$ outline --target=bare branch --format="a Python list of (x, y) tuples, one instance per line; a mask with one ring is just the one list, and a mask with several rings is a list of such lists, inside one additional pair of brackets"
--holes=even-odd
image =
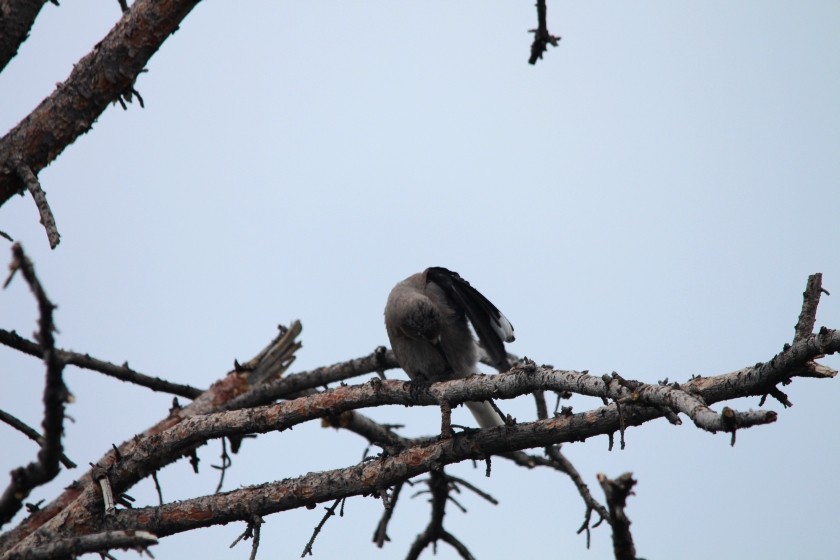
[(632, 473), (626, 473), (614, 480), (609, 479), (606, 475), (599, 473), (597, 478), (605, 494), (610, 514), (609, 518), (612, 529), (612, 536), (614, 552), (616, 560), (636, 560), (636, 552), (630, 529), (630, 522), (624, 511), (627, 498), (633, 493), (632, 489), (636, 482), (632, 477)]
[(17, 168), (18, 175), (28, 189), (36, 204), (40, 217), (40, 222), (45, 228), (51, 249), (55, 249), (60, 241), (60, 234), (58, 233), (53, 213), (46, 199), (46, 194), (42, 189), (37, 177), (33, 172), (31, 168), (25, 164), (21, 163)]
[(816, 314), (821, 294), (824, 290), (822, 288), (822, 273), (816, 273), (809, 276), (803, 296), (803, 304), (802, 309), (795, 327), (795, 332), (794, 343), (813, 333), (814, 328), (816, 321)]
[(404, 482), (398, 482), (393, 488), (392, 494), (387, 500), (383, 498), (384, 512), (378, 524), (373, 537), (373, 541), (379, 548), (383, 547), (385, 542), (390, 540), (387, 534), (387, 528), (397, 503), (401, 491), (403, 487)]
[(63, 363), (59, 360), (55, 352), (54, 327), (52, 314), (55, 307), (48, 298), (35, 273), (34, 268), (18, 242), (12, 246), (13, 259), (10, 267), (11, 273), (5, 284), (7, 287), (16, 272), (20, 271), (37, 300), (39, 309), (39, 330), (37, 336), (43, 350), (42, 357), (46, 367), (46, 379), (43, 399), (44, 403), (43, 440), (36, 462), (31, 462), (27, 466), (14, 469), (11, 474), (11, 481), (0, 498), (0, 525), (7, 523), (22, 506), (24, 500), (34, 488), (51, 480), (57, 475), (60, 469), (59, 465), (63, 452), (61, 440), (64, 420), (64, 406), (70, 396), (62, 378)]
[(577, 533), (587, 531), (587, 546), (589, 546), (590, 540), (590, 521), (592, 511), (597, 512), (601, 519), (608, 519), (609, 515), (605, 507), (594, 499), (588, 487), (573, 464), (561, 453), (559, 446), (548, 446), (546, 449), (546, 454), (557, 466), (561, 470), (569, 476), (577, 489), (587, 508), (584, 517), (584, 522)]
[(257, 386), (248, 392), (226, 404), (224, 409), (231, 410), (269, 404), (279, 399), (288, 397), (300, 392), (366, 374), (397, 367), (398, 365), (392, 351), (383, 349), (376, 350), (367, 356), (291, 375), (265, 385)]
[(407, 560), (416, 560), (425, 548), (441, 540), (447, 543), (458, 551), (459, 555), (466, 560), (470, 560), (474, 558), (465, 545), (442, 527), (446, 504), (449, 498), (450, 488), (450, 478), (441, 470), (431, 470), (427, 482), (431, 496), (432, 509), (430, 522), (424, 531), (419, 534), (409, 550)]
[(542, 58), (547, 49), (548, 45), (557, 46), (560, 38), (549, 33), (547, 26), (547, 11), (546, 0), (537, 0), (536, 7), (537, 7), (538, 27), (529, 31), (534, 34), (534, 40), (531, 46), (531, 52), (528, 63), (534, 66), (538, 60)]
[(130, 9), (95, 48), (75, 65), (69, 77), (30, 114), (0, 140), (0, 205), (4, 204), (12, 195), (23, 190), (24, 184), (17, 171), (17, 164), (13, 160), (25, 161), (33, 173), (37, 174), (79, 136), (88, 131), (109, 104), (132, 92), (138, 75), (166, 39), (174, 32), (199, 0), (136, 0)]
[[(32, 428), (14, 416), (0, 409), (0, 420), (6, 423), (21, 432), (40, 445), (43, 445), (44, 439), (42, 435)], [(60, 457), (61, 463), (68, 469), (75, 468), (77, 465), (62, 453)]]
[(158, 540), (154, 534), (141, 530), (124, 530), (122, 531), (110, 531), (57, 540), (46, 540), (45, 544), (41, 544), (16, 556), (16, 560), (51, 560), (57, 558), (72, 557), (86, 553), (102, 552), (114, 549), (127, 549), (144, 550), (149, 546), (157, 544)]
[(343, 516), (343, 505), (345, 498), (339, 498), (329, 507), (325, 508), (326, 512), (325, 514), (317, 526), (316, 526), (310, 539), (304, 548), (301, 558), (302, 558), (308, 555), (313, 555), (312, 548), (315, 540), (328, 519), (335, 514), (335, 511), (340, 504), (342, 505), (341, 516)]
[(26, 40), (34, 22), (42, 7), (46, 4), (46, 0), (0, 0), (0, 42), (0, 70), (1, 72), (16, 55), (21, 44)]
[[(163, 392), (188, 398), (193, 399), (202, 394), (203, 390), (188, 385), (175, 383), (156, 377), (149, 376), (131, 369), (126, 362), (121, 366), (83, 354), (56, 348), (55, 352), (60, 361), (68, 365), (99, 372), (114, 378), (148, 388), (154, 391)], [(15, 332), (0, 329), (0, 343), (30, 355), (40, 357), (43, 352), (42, 347), (37, 343), (22, 337)]]

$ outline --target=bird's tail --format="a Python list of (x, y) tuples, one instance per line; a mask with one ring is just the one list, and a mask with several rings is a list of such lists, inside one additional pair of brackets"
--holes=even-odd
[(490, 404), (488, 401), (474, 402), (476, 401), (468, 401), (464, 403), (473, 415), (481, 428), (485, 428), (506, 425), (503, 420)]

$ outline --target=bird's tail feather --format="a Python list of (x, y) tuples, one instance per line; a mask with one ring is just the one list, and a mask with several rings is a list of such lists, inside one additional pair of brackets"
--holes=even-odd
[(489, 402), (485, 401), (478, 402), (472, 401), (468, 401), (464, 403), (473, 415), (481, 428), (485, 428), (506, 425), (503, 420), (490, 404)]

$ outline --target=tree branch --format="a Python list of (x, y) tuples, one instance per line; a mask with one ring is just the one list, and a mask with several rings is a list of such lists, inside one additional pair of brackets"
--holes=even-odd
[[(195, 398), (205, 391), (188, 385), (175, 383), (156, 377), (145, 375), (130, 368), (127, 362), (120, 366), (92, 357), (88, 354), (83, 354), (56, 348), (55, 353), (63, 363), (98, 372), (116, 379), (148, 388), (154, 391), (163, 392), (191, 399)], [(0, 329), (0, 343), (24, 353), (38, 357), (42, 355), (43, 349), (39, 344), (22, 337), (15, 332)]]
[(69, 77), (31, 113), (0, 140), (0, 206), (14, 194), (20, 192), (26, 186), (16, 170), (23, 163), (36, 175), (80, 135), (87, 132), (109, 104), (132, 94), (135, 80), (154, 54), (196, 5), (199, 0), (137, 0), (99, 44), (75, 65)]
[(538, 20), (538, 27), (529, 31), (534, 34), (534, 39), (531, 48), (531, 52), (528, 63), (534, 66), (538, 60), (542, 59), (543, 55), (547, 50), (548, 45), (557, 46), (560, 38), (549, 33), (547, 26), (547, 11), (546, 0), (537, 0), (536, 4)]
[(627, 499), (633, 493), (632, 489), (636, 482), (632, 477), (632, 473), (626, 473), (614, 480), (609, 479), (606, 475), (599, 473), (597, 478), (605, 494), (610, 514), (609, 519), (612, 530), (613, 549), (616, 560), (636, 560), (636, 552), (630, 529), (630, 522), (624, 511)]
[[(45, 440), (42, 435), (22, 421), (10, 414), (0, 409), (0, 420), (21, 432), (29, 438), (40, 445), (43, 445)], [(77, 465), (64, 454), (62, 453), (60, 457), (60, 462), (68, 469), (75, 468)]]
[(126, 530), (124, 531), (110, 531), (71, 538), (48, 541), (44, 544), (36, 546), (15, 556), (15, 560), (52, 560), (57, 558), (72, 557), (87, 553), (103, 552), (113, 549), (133, 549), (141, 551), (152, 545), (157, 544), (158, 540), (154, 534), (141, 530)]
[(51, 249), (55, 249), (60, 242), (60, 238), (52, 211), (46, 198), (46, 194), (41, 187), (40, 183), (30, 167), (24, 164), (20, 164), (17, 168), (17, 172), (19, 177), (24, 183), (34, 200), (40, 216), (40, 222), (45, 228)]
[(822, 273), (816, 273), (809, 276), (803, 296), (803, 304), (802, 309), (795, 327), (795, 333), (794, 342), (801, 340), (813, 332), (816, 321), (816, 313), (820, 298), (822, 292), (829, 293), (822, 288)]
[[(145, 527), (161, 536), (209, 525), (247, 519), (252, 513), (263, 515), (354, 495), (371, 493), (450, 463), (518, 450), (584, 439), (617, 431), (622, 423), (629, 428), (664, 415), (658, 407), (626, 403), (619, 412), (613, 404), (582, 413), (570, 414), (536, 422), (461, 433), (445, 440), (415, 445), (397, 454), (352, 467), (302, 476), (294, 479), (151, 508), (116, 512), (126, 526)], [(389, 404), (438, 406), (440, 401), (485, 400), (489, 398), (509, 398), (541, 388), (620, 399), (630, 393), (626, 387), (586, 374), (542, 368), (517, 367), (508, 373), (433, 384), (418, 391), (408, 383), (388, 380), (338, 388), (273, 406), (188, 417), (170, 429), (136, 440), (130, 453), (124, 453), (118, 462), (110, 454), (103, 459), (116, 492), (122, 492), (128, 486), (198, 443), (216, 437), (281, 430), (309, 420), (358, 408)], [(791, 369), (819, 354), (836, 352), (840, 347), (840, 332), (824, 330), (789, 347), (768, 362), (721, 376), (691, 379), (679, 391), (696, 395), (709, 403), (762, 393), (765, 387), (787, 377)], [(67, 508), (61, 520), (83, 533), (96, 531), (102, 518), (95, 506), (97, 488), (84, 482), (74, 508)], [(677, 388), (658, 386), (640, 386), (635, 391), (648, 396), (638, 402), (662, 404)], [(35, 533), (60, 530), (56, 523), (48, 523)], [(16, 540), (17, 547), (26, 546), (27, 539)], [(769, 413), (765, 420), (772, 421), (776, 414)]]
[[(0, 70), (1, 72), (16, 55), (20, 46), (27, 38), (37, 16), (40, 12), (42, 7), (46, 4), (47, 0), (0, 0)], [(50, 0), (53, 4), (58, 5), (57, 0)]]
[(3, 287), (8, 286), (17, 271), (21, 273), (37, 300), (39, 309), (39, 330), (37, 336), (43, 348), (42, 357), (46, 367), (46, 379), (43, 400), (44, 404), (43, 441), (37, 456), (37, 462), (31, 462), (25, 467), (18, 467), (11, 472), (11, 481), (0, 498), (0, 526), (8, 522), (23, 505), (23, 501), (33, 489), (53, 479), (60, 470), (59, 464), (63, 454), (61, 439), (63, 431), (64, 413), (64, 406), (70, 396), (62, 378), (63, 364), (55, 354), (54, 327), (52, 313), (55, 307), (48, 298), (35, 273), (34, 268), (18, 242), (12, 246), (13, 259), (10, 268), (10, 274)]

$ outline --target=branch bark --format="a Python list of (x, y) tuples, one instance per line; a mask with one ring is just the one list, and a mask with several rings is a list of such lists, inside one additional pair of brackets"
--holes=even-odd
[(92, 51), (78, 62), (68, 78), (30, 114), (0, 140), (0, 207), (14, 194), (26, 188), (17, 170), (22, 163), (36, 175), (78, 137), (89, 130), (108, 105), (134, 93), (134, 82), (149, 60), (200, 0), (137, 0), (108, 34)]
[(17, 468), (11, 472), (11, 481), (0, 497), (0, 527), (8, 522), (23, 505), (23, 501), (33, 489), (51, 480), (58, 474), (63, 453), (62, 441), (64, 418), (64, 406), (69, 396), (62, 375), (64, 365), (55, 354), (54, 326), (52, 314), (55, 306), (48, 298), (35, 273), (34, 268), (19, 243), (15, 243), (12, 248), (13, 257), (10, 275), (4, 286), (9, 284), (18, 270), (29, 285), (37, 301), (40, 315), (38, 337), (43, 350), (42, 355), (46, 370), (46, 378), (43, 399), (44, 406), (43, 433), (41, 448), (37, 455), (37, 461), (31, 462), (24, 467)]
[[(347, 386), (271, 406), (193, 416), (134, 440), (128, 453), (106, 455), (101, 462), (117, 493), (207, 439), (287, 429), (299, 423), (359, 408), (389, 404), (438, 406), (443, 401), (454, 403), (492, 398), (510, 398), (540, 389), (562, 391), (616, 399), (638, 394), (630, 403), (617, 406), (611, 404), (583, 413), (563, 415), (542, 421), (464, 433), (437, 441), (417, 444), (394, 455), (359, 465), (157, 507), (116, 512), (125, 527), (143, 527), (161, 536), (211, 525), (302, 507), (349, 496), (373, 493), (446, 464), (535, 447), (540, 447), (612, 433), (664, 416), (663, 407), (682, 406), (677, 394), (688, 394), (709, 404), (750, 395), (761, 395), (816, 355), (840, 351), (840, 333), (826, 329), (796, 343), (767, 362), (720, 376), (691, 379), (679, 388), (639, 384), (633, 389), (584, 373), (519, 365), (509, 373), (434, 384), (419, 390), (407, 382), (374, 380), (361, 385)], [(77, 481), (75, 503), (58, 518), (4, 540), (0, 549), (12, 552), (25, 549), (43, 533), (62, 532), (62, 526), (70, 526), (79, 534), (101, 532), (103, 520), (98, 487), (87, 478)], [(726, 432), (738, 429), (723, 422), (719, 427)], [(775, 421), (775, 413), (766, 412), (763, 421)], [(697, 411), (693, 407), (682, 411), (690, 415)]]
[[(27, 38), (37, 16), (40, 12), (42, 7), (46, 4), (48, 0), (0, 0), (0, 73), (17, 54), (20, 46)], [(57, 0), (50, 0), (53, 4), (58, 5)]]

